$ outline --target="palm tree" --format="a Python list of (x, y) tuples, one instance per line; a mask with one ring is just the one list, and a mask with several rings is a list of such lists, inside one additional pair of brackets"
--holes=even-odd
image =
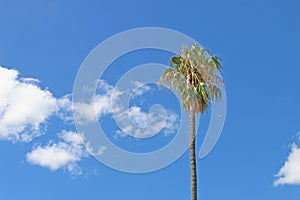
[(221, 68), (219, 57), (212, 55), (212, 52), (199, 46), (198, 44), (194, 44), (190, 49), (184, 45), (182, 52), (182, 55), (173, 56), (170, 61), (170, 66), (166, 69), (159, 82), (163, 82), (172, 89), (174, 89), (181, 97), (183, 108), (189, 113), (190, 123), (190, 158), (191, 180), (192, 200), (197, 200), (197, 172), (196, 167), (195, 144), (195, 115), (205, 112), (208, 108), (211, 101), (220, 101), (222, 97), (221, 87), (223, 86), (223, 81), (216, 73), (220, 72)]

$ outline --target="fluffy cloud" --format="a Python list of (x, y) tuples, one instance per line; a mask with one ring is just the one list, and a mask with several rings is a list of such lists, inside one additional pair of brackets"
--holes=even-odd
[(289, 184), (296, 185), (300, 185), (300, 148), (295, 144), (293, 144), (291, 150), (291, 151), (287, 159), (282, 167), (279, 171), (276, 176), (277, 178), (274, 183), (275, 186)]
[(60, 140), (56, 143), (50, 143), (44, 146), (40, 145), (33, 148), (33, 150), (26, 155), (27, 161), (32, 164), (38, 165), (49, 169), (52, 171), (56, 171), (57, 169), (62, 168), (67, 169), (70, 173), (80, 174), (81, 172), (80, 168), (79, 168), (77, 163), (83, 158), (89, 156), (82, 143), (83, 138), (80, 134), (73, 132), (69, 131), (62, 131), (59, 135)]
[(47, 90), (44, 90), (37, 86), (38, 80), (31, 78), (26, 78), (20, 79), (18, 71), (11, 69), (4, 68), (0, 66), (0, 139), (14, 141), (22, 141), (26, 142), (30, 141), (35, 137), (37, 137), (43, 134), (43, 125), (52, 114), (58, 111), (57, 99)]

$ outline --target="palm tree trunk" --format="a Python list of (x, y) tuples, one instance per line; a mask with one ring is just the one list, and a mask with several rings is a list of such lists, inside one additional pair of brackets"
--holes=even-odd
[(195, 146), (195, 113), (193, 109), (191, 109), (189, 114), (190, 114), (190, 152), (190, 160), (191, 178), (191, 184), (192, 196), (192, 200), (197, 200), (197, 178), (196, 163)]

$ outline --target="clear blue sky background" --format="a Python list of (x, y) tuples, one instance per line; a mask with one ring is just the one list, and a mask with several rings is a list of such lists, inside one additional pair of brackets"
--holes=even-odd
[[(72, 92), (74, 79), (81, 62), (98, 43), (115, 34), (133, 28), (151, 26), (170, 28), (189, 35), (224, 59), (222, 75), (226, 83), (228, 107), (226, 122), (221, 138), (212, 153), (206, 158), (198, 161), (200, 199), (282, 200), (286, 199), (293, 200), (300, 199), (300, 186), (285, 186), (273, 187), (274, 176), (282, 166), (290, 150), (289, 144), (295, 141), (295, 135), (300, 128), (299, 121), (299, 93), (300, 83), (299, 79), (300, 45), (300, 3), (295, 0), (259, 0), (245, 1), (241, 0), (181, 1), (113, 1), (109, 3), (101, 1), (28, 1), (0, 0), (0, 65), (20, 71), (22, 77), (33, 77), (41, 80), (40, 85), (44, 88), (48, 87), (57, 98)], [(80, 165), (84, 171), (83, 175), (74, 177), (64, 170), (53, 171), (27, 163), (25, 156), (35, 142), (45, 142), (65, 126), (59, 122), (50, 124), (46, 135), (29, 143), (21, 143), (13, 144), (7, 141), (0, 141), (0, 199), (7, 200), (26, 199), (30, 200), (95, 199), (128, 199), (135, 200), (190, 199), (189, 153), (187, 153), (171, 166), (153, 173), (136, 175), (118, 172), (107, 167), (92, 158), (82, 161)], [(164, 56), (157, 58), (152, 57), (143, 59), (139, 57), (139, 63), (148, 62), (152, 59), (168, 64), (168, 60)]]

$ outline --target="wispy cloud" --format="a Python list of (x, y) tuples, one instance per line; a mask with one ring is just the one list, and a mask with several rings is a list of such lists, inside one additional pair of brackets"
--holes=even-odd
[(16, 70), (0, 67), (0, 139), (14, 141), (14, 142), (19, 141), (28, 142), (44, 133), (43, 129), (43, 125), (49, 117), (59, 109), (57, 105), (57, 100), (50, 91), (41, 89), (37, 84), (40, 81), (30, 78), (26, 78), (20, 79), (18, 71)]
[[(72, 112), (78, 117), (76, 122), (84, 124), (98, 119), (102, 116), (104, 115), (111, 114), (113, 110), (117, 110), (119, 105), (115, 105), (113, 108), (112, 106), (112, 100), (114, 100), (118, 98), (123, 92), (106, 83), (106, 82), (102, 80), (98, 80), (97, 94), (87, 102), (73, 102), (72, 108)], [(71, 101), (70, 97), (68, 103), (68, 96), (63, 103), (67, 106), (63, 106), (64, 110), (68, 110)]]
[(58, 99), (57, 104), (59, 108), (59, 109), (56, 113), (56, 115), (66, 123), (68, 124), (72, 124), (73, 122), (73, 116), (72, 99), (72, 94), (66, 94), (66, 95)]
[(119, 126), (121, 130), (116, 131), (116, 134), (120, 136), (132, 136), (138, 138), (145, 138), (153, 136), (159, 133), (161, 133), (166, 136), (175, 133), (179, 126), (179, 122), (178, 115), (169, 110), (156, 109), (154, 112), (144, 112), (141, 107), (133, 106), (127, 109), (115, 116), (119, 122)]
[[(76, 102), (73, 103), (73, 111), (79, 117), (78, 121), (81, 123), (88, 123), (91, 121), (96, 120), (103, 115), (112, 114), (115, 121), (120, 129), (116, 131), (117, 136), (132, 136), (138, 138), (147, 138), (160, 133), (167, 135), (175, 133), (179, 126), (179, 116), (170, 110), (161, 108), (152, 110), (153, 111), (147, 112), (143, 111), (142, 107), (136, 106), (136, 105), (128, 107), (128, 105), (121, 102), (127, 102), (122, 99), (123, 95), (128, 96), (130, 91), (125, 91), (115, 88), (104, 81), (100, 79), (97, 90), (98, 92), (93, 99), (86, 103)], [(151, 86), (147, 86), (140, 82), (136, 81), (132, 83), (138, 88), (134, 90), (134, 94), (142, 95), (145, 92), (151, 90)]]
[(137, 96), (141, 96), (145, 93), (151, 91), (151, 87), (139, 81), (132, 81), (132, 84), (137, 88), (133, 91), (132, 95), (133, 94), (132, 98)]

